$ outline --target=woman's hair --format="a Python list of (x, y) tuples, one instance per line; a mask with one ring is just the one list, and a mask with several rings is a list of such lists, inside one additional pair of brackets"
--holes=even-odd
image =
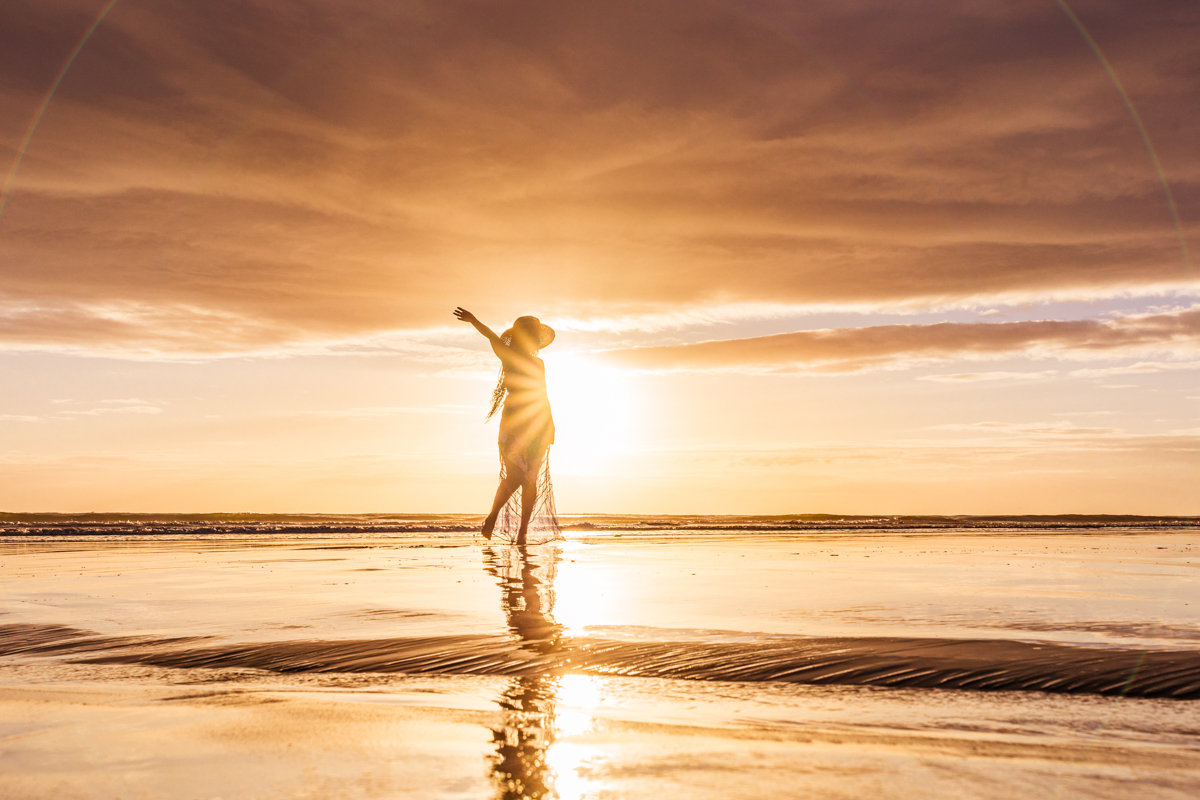
[[(530, 355), (535, 355), (540, 349), (550, 344), (555, 339), (555, 332), (549, 326), (542, 324), (538, 318), (531, 316), (522, 316), (517, 319), (511, 327), (500, 335), (500, 342), (506, 346), (511, 346), (514, 340), (514, 330), (519, 326), (525, 329), (529, 334), (529, 339), (537, 338), (536, 346)], [(497, 384), (492, 393), (491, 405), (484, 422), (489, 421), (502, 406), (507, 392), (505, 369), (502, 361)]]
[(484, 422), (489, 421), (502, 406), (507, 392), (505, 384), (505, 373), (503, 363), (502, 363), (497, 384), (493, 391), (490, 408)]

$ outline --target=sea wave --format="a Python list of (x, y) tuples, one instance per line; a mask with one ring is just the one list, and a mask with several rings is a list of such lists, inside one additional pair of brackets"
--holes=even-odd
[[(483, 515), (431, 514), (367, 514), (345, 515), (292, 514), (125, 514), (121, 513), (57, 514), (5, 513), (0, 514), (0, 538), (39, 536), (167, 536), (344, 535), (348, 536), (399, 535), (459, 536), (478, 532)], [(861, 516), (818, 514), (762, 516), (706, 515), (590, 515), (561, 515), (562, 530), (583, 535), (613, 533), (795, 533), (829, 531), (1013, 530), (1018, 531), (1126, 530), (1137, 531), (1200, 529), (1200, 517), (1113, 515), (912, 516)]]
[(718, 681), (799, 683), (991, 691), (1033, 691), (1200, 700), (1200, 652), (1079, 646), (1006, 640), (884, 637), (766, 637), (756, 642), (619, 641), (600, 638), (555, 636), (534, 640), (498, 635), (451, 636), (354, 640), (309, 640), (240, 644), (194, 638), (112, 637), (61, 625), (12, 624), (0, 626), (0, 656), (59, 657), (80, 664), (136, 664), (178, 668), (253, 668), (279, 673), (384, 673), (534, 676), (566, 673)]

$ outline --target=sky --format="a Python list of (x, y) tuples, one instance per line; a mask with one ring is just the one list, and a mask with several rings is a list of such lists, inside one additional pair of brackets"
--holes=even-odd
[(0, 10), (0, 511), (486, 512), (498, 470), (495, 422), (483, 424), (497, 367), (485, 340), (450, 314), (463, 305), (497, 330), (534, 313), (559, 334), (544, 354), (558, 434), (550, 457), (560, 513), (1200, 514), (1200, 10), (1192, 0), (1075, 0), (563, 1), (537, 0), (6, 0)]

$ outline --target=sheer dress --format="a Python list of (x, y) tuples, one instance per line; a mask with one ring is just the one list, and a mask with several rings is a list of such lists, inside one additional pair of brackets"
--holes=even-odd
[[(519, 473), (524, 484), (529, 476), (537, 475), (537, 500), (527, 533), (527, 544), (538, 544), (563, 538), (555, 510), (548, 452), (555, 439), (555, 428), (547, 393), (544, 362), (540, 358), (501, 344), (493, 348), (502, 361), (503, 404), (499, 429), (498, 444), (501, 463), (500, 480), (505, 480), (510, 466)], [(493, 534), (499, 541), (515, 541), (520, 525), (522, 488), (512, 495), (499, 517)]]

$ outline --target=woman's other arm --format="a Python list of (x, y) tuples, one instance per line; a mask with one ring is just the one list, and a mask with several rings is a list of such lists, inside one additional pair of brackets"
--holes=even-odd
[(500, 348), (505, 348), (499, 337), (489, 328), (481, 322), (470, 312), (463, 308), (459, 307), (453, 311), (455, 317), (461, 321), (467, 322), (473, 325), (478, 332), (487, 338), (498, 356), (500, 356)]

